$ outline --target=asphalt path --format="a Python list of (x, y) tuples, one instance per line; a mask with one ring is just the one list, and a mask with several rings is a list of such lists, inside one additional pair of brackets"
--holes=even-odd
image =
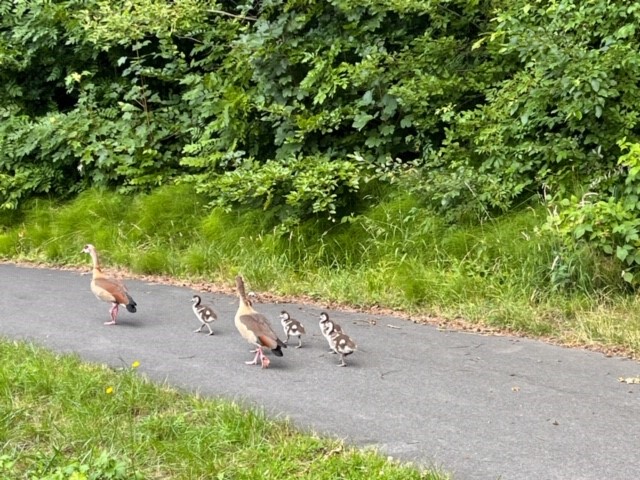
[(320, 308), (304, 305), (259, 303), (255, 307), (270, 318), (278, 334), (282, 332), (277, 315), (284, 308), (307, 327), (302, 349), (286, 348), (283, 358), (273, 357), (269, 370), (243, 364), (254, 357), (232, 323), (238, 301), (232, 296), (203, 293), (203, 302), (212, 305), (218, 314), (213, 336), (192, 332), (200, 325), (190, 309), (193, 289), (126, 280), (130, 292), (139, 305), (134, 315), (121, 308), (118, 326), (104, 326), (110, 306), (97, 300), (89, 290), (90, 276), (73, 272), (19, 267), (0, 263), (0, 337), (29, 340), (58, 352), (76, 352), (86, 360), (120, 367), (139, 360), (139, 370), (156, 381), (163, 381), (179, 388), (262, 408), (273, 418), (288, 418), (301, 430), (342, 438), (356, 446), (373, 446), (398, 459), (441, 468), (460, 480), (598, 479), (627, 480), (639, 477), (640, 385), (620, 384), (618, 377), (640, 376), (640, 363), (587, 351), (559, 347), (528, 339), (479, 335), (438, 329), (394, 317), (327, 311), (358, 344), (359, 350), (347, 359), (348, 367), (339, 369), (337, 356), (330, 354), (318, 326)]

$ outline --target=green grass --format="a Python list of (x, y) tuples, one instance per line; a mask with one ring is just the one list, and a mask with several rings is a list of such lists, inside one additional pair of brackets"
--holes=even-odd
[(86, 256), (79, 253), (84, 243), (95, 243), (107, 265), (125, 267), (138, 274), (166, 274), (180, 278), (231, 285), (235, 273), (244, 273), (253, 290), (268, 290), (281, 294), (307, 295), (324, 302), (342, 302), (362, 307), (383, 306), (416, 315), (434, 315), (448, 319), (460, 319), (530, 335), (553, 337), (565, 343), (618, 348), (640, 357), (640, 310), (635, 296), (627, 294), (616, 262), (596, 255), (587, 248), (568, 253), (557, 236), (543, 228), (547, 212), (540, 206), (504, 215), (484, 224), (448, 226), (408, 195), (388, 194), (375, 205), (344, 222), (308, 221), (282, 236), (274, 231), (279, 221), (268, 212), (240, 210), (227, 213), (206, 208), (206, 201), (187, 185), (166, 186), (146, 195), (127, 197), (100, 190), (86, 191), (72, 202), (64, 204), (35, 200), (19, 213), (0, 217), (4, 224), (0, 232), (0, 258), (46, 262), (52, 264), (89, 264)]
[(361, 451), (345, 446), (342, 442), (297, 433), (286, 423), (268, 421), (261, 412), (242, 409), (236, 404), (206, 399), (156, 385), (139, 375), (133, 364), (116, 371), (105, 367), (83, 363), (75, 356), (56, 355), (28, 344), (0, 340), (0, 478), (59, 479), (255, 479), (302, 478), (325, 479), (445, 479), (445, 475), (426, 472), (391, 461), (369, 450)]

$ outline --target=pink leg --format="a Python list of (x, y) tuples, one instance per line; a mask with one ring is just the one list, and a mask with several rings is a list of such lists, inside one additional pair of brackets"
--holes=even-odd
[(257, 349), (256, 351), (255, 349), (256, 354), (253, 360), (254, 361), (249, 361), (245, 362), (245, 364), (250, 365), (256, 365), (259, 357), (261, 359), (262, 351), (261, 349)]
[(110, 310), (111, 322), (104, 322), (104, 325), (116, 325), (116, 320), (118, 312), (119, 307), (117, 303), (115, 303)]
[(264, 368), (268, 368), (270, 364), (270, 362), (269, 358), (265, 355), (261, 349), (260, 348), (260, 353), (261, 367)]

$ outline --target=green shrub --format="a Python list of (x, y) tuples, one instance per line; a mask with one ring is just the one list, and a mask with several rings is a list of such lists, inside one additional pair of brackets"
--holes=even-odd
[[(593, 191), (587, 192), (580, 198), (574, 196), (556, 201), (554, 215), (549, 216), (548, 227), (556, 230), (561, 234), (565, 244), (565, 253), (573, 252), (577, 250), (583, 254), (586, 249), (591, 249), (601, 255), (613, 257), (613, 262), (620, 278), (632, 285), (637, 285), (639, 281), (638, 274), (640, 270), (640, 144), (621, 141), (620, 148), (628, 153), (621, 155), (618, 163), (620, 168), (613, 173), (611, 177), (602, 179), (601, 185), (593, 185)], [(612, 286), (619, 283), (618, 279), (606, 278)]]

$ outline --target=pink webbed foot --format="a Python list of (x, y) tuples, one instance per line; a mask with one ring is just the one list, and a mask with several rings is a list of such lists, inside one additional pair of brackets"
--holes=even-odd
[(268, 368), (270, 364), (270, 360), (269, 359), (266, 355), (262, 354), (260, 358), (261, 360), (261, 366), (264, 370), (264, 368)]
[(256, 355), (252, 361), (246, 361), (245, 364), (250, 365), (256, 365), (258, 361), (258, 358), (260, 358), (262, 353), (261, 349), (256, 349), (258, 350), (255, 350)]

